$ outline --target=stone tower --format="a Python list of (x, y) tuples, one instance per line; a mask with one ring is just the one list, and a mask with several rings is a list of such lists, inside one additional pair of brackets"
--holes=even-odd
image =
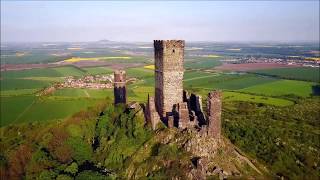
[(183, 65), (184, 59), (184, 50), (185, 42), (182, 40), (154, 40), (155, 65), (155, 101), (156, 109), (161, 117), (161, 118), (165, 117), (167, 112), (172, 112), (173, 105), (183, 102), (183, 79), (184, 69)]
[(122, 103), (126, 104), (127, 99), (126, 98), (126, 75), (125, 71), (121, 70), (116, 70), (114, 73), (114, 104), (117, 104)]
[(221, 91), (213, 91), (208, 94), (207, 105), (207, 111), (208, 115), (207, 119), (208, 127), (208, 135), (211, 137), (216, 138), (220, 138), (221, 130), (221, 113), (222, 103), (221, 101), (222, 95)]

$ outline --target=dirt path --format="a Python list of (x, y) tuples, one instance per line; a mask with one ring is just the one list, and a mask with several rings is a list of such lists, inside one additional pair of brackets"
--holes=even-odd
[(84, 89), (84, 93), (85, 93), (87, 97), (91, 97), (89, 93), (85, 90)]
[(234, 147), (235, 152), (237, 153), (238, 157), (244, 161), (252, 168), (257, 172), (260, 174), (262, 174), (260, 170), (246, 157), (242, 155), (238, 148)]
[(23, 114), (25, 114), (32, 106), (36, 101), (35, 99), (31, 104), (27, 106), (23, 112), (19, 114), (19, 115), (16, 119), (11, 122), (11, 125), (14, 121), (15, 122), (21, 118)]

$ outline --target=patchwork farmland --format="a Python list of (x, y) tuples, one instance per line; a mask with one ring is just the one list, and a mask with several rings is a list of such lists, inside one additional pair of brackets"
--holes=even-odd
[[(6, 56), (0, 60), (7, 63), (12, 68), (17, 68), (17, 71), (1, 71), (1, 111), (6, 113), (1, 113), (2, 126), (12, 123), (37, 121), (38, 114), (46, 120), (62, 119), (76, 112), (87, 108), (107, 98), (113, 98), (112, 89), (99, 90), (89, 89), (59, 89), (46, 96), (38, 96), (38, 92), (47, 87), (51, 86), (57, 82), (62, 82), (67, 76), (82, 77), (87, 75), (112, 74), (115, 69), (125, 69), (128, 77), (132, 77), (138, 79), (127, 87), (129, 101), (145, 102), (147, 95), (154, 93), (154, 71), (152, 50), (132, 47), (116, 50), (112, 48), (103, 49), (99, 48), (88, 49), (70, 46), (63, 52), (53, 52), (49, 49), (38, 51), (21, 50), (18, 54), (7, 52)], [(225, 61), (236, 53), (241, 54), (246, 49), (234, 47), (224, 48), (216, 46), (217, 52), (211, 52), (205, 48), (187, 48), (185, 60), (184, 88), (190, 92), (195, 92), (205, 97), (208, 92), (213, 89), (223, 90), (225, 101), (232, 102), (236, 101), (258, 103), (275, 106), (291, 106), (294, 102), (293, 97), (309, 97), (313, 95), (314, 89), (318, 85), (319, 77), (315, 74), (319, 71), (314, 68), (293, 67), (289, 68), (274, 68), (268, 64), (230, 64), (226, 66)], [(51, 109), (61, 108), (61, 113), (54, 115), (50, 113)], [(223, 69), (228, 66), (240, 67), (240, 72), (235, 69)], [(209, 52), (204, 55), (191, 55), (200, 51)], [(20, 63), (25, 62), (32, 63), (42, 63), (25, 65)], [(9, 104), (22, 104), (17, 107)], [(58, 67), (46, 67), (54, 65)], [(28, 66), (32, 69), (24, 69)], [(224, 54), (219, 52), (225, 50)]]

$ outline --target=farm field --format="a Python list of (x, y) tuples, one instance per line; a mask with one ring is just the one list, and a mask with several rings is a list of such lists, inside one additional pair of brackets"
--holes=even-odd
[(101, 101), (101, 100), (89, 98), (61, 98), (51, 97), (43, 100), (38, 100), (27, 110), (22, 114), (20, 114), (20, 117), (16, 120), (19, 122), (24, 122), (43, 121), (63, 119), (68, 117), (75, 113), (81, 111), (79, 110), (84, 110), (91, 106), (94, 106), (97, 102)]
[[(1, 86), (1, 91), (6, 91), (11, 90), (9, 91), (17, 90), (21, 91), (21, 89), (28, 89), (29, 93), (30, 92), (32, 88), (34, 92), (38, 90), (48, 86), (53, 83), (56, 82), (62, 81), (64, 76), (81, 76), (85, 74), (84, 71), (74, 67), (68, 66), (64, 67), (52, 68), (37, 69), (35, 69), (16, 71), (9, 71), (1, 72), (1, 77), (2, 79), (0, 80)], [(15, 94), (12, 92), (4, 92), (0, 94)]]
[(1, 96), (1, 127), (9, 124), (27, 122), (40, 121), (44, 121), (58, 119), (63, 119), (79, 111), (87, 108), (94, 105), (103, 99), (87, 98), (69, 98), (53, 97), (40, 98), (33, 96), (6, 96), (8, 97)]
[(87, 68), (81, 68), (88, 74), (94, 75), (99, 74), (109, 74), (113, 73), (113, 70), (107, 67), (89, 67)]
[(263, 62), (259, 63), (250, 63), (238, 64), (224, 63), (220, 66), (215, 67), (214, 69), (218, 70), (227, 71), (244, 71), (244, 72), (248, 71), (252, 71), (261, 69), (265, 69), (286, 68), (296, 67), (297, 66), (285, 65), (284, 65), (276, 63), (266, 63)]
[(3, 96), (0, 97), (1, 103), (1, 127), (13, 123), (11, 124), (17, 123), (17, 120), (16, 120), (19, 116), (19, 115), (23, 113), (25, 109), (29, 107), (33, 102), (35, 99), (35, 97), (33, 96), (21, 96), (5, 97), (1, 97)]
[(131, 101), (143, 102), (143, 103), (147, 102), (148, 97), (148, 93), (150, 96), (154, 96), (154, 87), (152, 86), (131, 86), (130, 90), (128, 87), (128, 100)]
[(114, 57), (93, 57), (89, 58), (79, 57), (73, 57), (69, 59), (63, 60), (66, 62), (71, 62), (86, 61), (90, 61), (105, 60), (110, 60), (125, 59), (131, 59), (131, 57), (125, 56), (116, 56)]
[(30, 95), (34, 94), (37, 90), (38, 89), (15, 89), (13, 90), (1, 90), (0, 93), (1, 97), (4, 96), (13, 96), (26, 95)]
[(277, 96), (290, 95), (294, 95), (302, 97), (307, 97), (311, 95), (312, 93), (312, 86), (316, 85), (316, 83), (306, 82), (302, 81), (288, 80), (281, 80), (273, 82), (272, 82), (254, 86), (249, 87), (241, 89), (238, 91), (259, 94), (270, 96)]
[(188, 59), (185, 60), (184, 67), (187, 69), (208, 69), (213, 68), (222, 64), (219, 60), (222, 58), (219, 56), (210, 56), (208, 57), (196, 57)]
[(126, 74), (130, 77), (142, 78), (153, 77), (154, 75), (154, 71), (149, 69), (146, 69), (142, 67), (141, 68), (139, 67), (137, 68), (130, 68), (126, 70)]
[(2, 55), (1, 58), (1, 63), (10, 64), (26, 64), (37, 63), (52, 62), (56, 62), (60, 60), (63, 60), (63, 57), (61, 57), (53, 56), (47, 53), (41, 52), (35, 52), (35, 51), (31, 53), (29, 52), (25, 52), (22, 54), (9, 54), (6, 56)]
[(51, 68), (33, 69), (27, 70), (13, 71), (9, 71), (1, 72), (1, 75), (3, 79), (21, 78), (32, 77), (55, 77), (74, 76), (80, 76), (84, 74), (84, 71), (82, 71), (78, 68), (76, 68), (72, 66), (67, 66), (63, 67)]
[(47, 81), (42, 81), (26, 79), (2, 79), (1, 81), (0, 79), (1, 87), (1, 91), (7, 90), (11, 90), (28, 89), (41, 89), (41, 88), (49, 85), (51, 83)]
[(80, 89), (67, 88), (63, 89), (59, 89), (55, 91), (52, 95), (52, 96), (63, 97), (79, 97), (96, 98), (103, 98), (110, 97), (110, 94), (113, 93), (111, 89), (102, 90), (90, 89)]
[(260, 77), (252, 75), (239, 75), (223, 74), (216, 76), (214, 73), (211, 77), (207, 75), (202, 77), (196, 76), (197, 77), (188, 76), (191, 78), (184, 79), (184, 87), (188, 89), (199, 88), (203, 89), (202, 88), (210, 90), (211, 89), (220, 89), (235, 90), (244, 88), (255, 85), (262, 84), (269, 82), (277, 81), (277, 79), (271, 78)]
[(300, 67), (298, 68), (290, 68), (272, 69), (259, 70), (251, 71), (251, 72), (264, 75), (271, 76), (288, 79), (298, 80), (302, 80), (316, 82), (320, 82), (320, 77), (319, 70), (318, 68), (304, 67)]
[(259, 96), (248, 94), (236, 92), (223, 91), (223, 100), (227, 102), (228, 101), (244, 101), (257, 103), (261, 103), (270, 105), (281, 106), (286, 106), (293, 105), (293, 102), (285, 99), (268, 97), (264, 96)]

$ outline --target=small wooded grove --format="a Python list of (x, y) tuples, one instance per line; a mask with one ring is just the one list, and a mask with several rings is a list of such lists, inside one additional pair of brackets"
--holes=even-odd
[(223, 120), (223, 124), (224, 134), (237, 146), (253, 158), (255, 158), (267, 166), (271, 173), (276, 176), (291, 179), (318, 179), (320, 175), (320, 99), (317, 97), (306, 99), (301, 99), (297, 100), (295, 105), (284, 107), (266, 106), (262, 104), (257, 104), (245, 102), (229, 103), (224, 103)]
[[(145, 124), (143, 114), (136, 111), (125, 111), (124, 106), (114, 107), (109, 98), (103, 103), (83, 111), (81, 111), (62, 121), (37, 122), (11, 125), (1, 128), (0, 174), (2, 179), (115, 179), (131, 177), (145, 177), (163, 179), (170, 177), (183, 177), (190, 161), (188, 153), (174, 145), (165, 145), (156, 140), (157, 135)], [(297, 99), (295, 105), (282, 108), (268, 105), (244, 102), (227, 102), (223, 104), (223, 133), (233, 143), (250, 156), (266, 166), (273, 176), (284, 177), (290, 179), (317, 179), (319, 175), (320, 152), (319, 137), (320, 128), (319, 107), (320, 109), (319, 98), (314, 97), (306, 99)], [(161, 167), (157, 170), (149, 169), (156, 166)]]

